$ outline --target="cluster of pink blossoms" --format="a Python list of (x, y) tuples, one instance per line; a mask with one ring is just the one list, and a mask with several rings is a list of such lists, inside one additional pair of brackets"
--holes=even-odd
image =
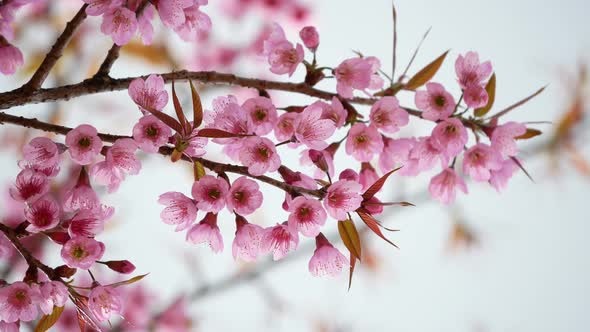
[(18, 67), (23, 65), (24, 61), (22, 52), (16, 47), (10, 43), (14, 38), (14, 30), (12, 26), (17, 10), (27, 4), (35, 2), (37, 0), (9, 0), (0, 2), (0, 73), (7, 75), (11, 75), (15, 73)]

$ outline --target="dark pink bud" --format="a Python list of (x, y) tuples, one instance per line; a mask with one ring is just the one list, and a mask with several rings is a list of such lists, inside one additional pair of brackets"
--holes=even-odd
[(46, 233), (46, 234), (51, 240), (60, 245), (64, 245), (66, 242), (70, 240), (70, 236), (65, 232), (53, 232), (49, 233)]
[(103, 264), (107, 265), (110, 269), (123, 274), (127, 274), (132, 273), (135, 269), (136, 268), (132, 263), (127, 260), (123, 260), (119, 261), (108, 261)]
[(62, 265), (55, 268), (55, 272), (57, 276), (64, 278), (69, 278), (73, 276), (77, 271), (77, 269), (75, 268), (71, 268), (66, 265)]
[(299, 34), (305, 46), (312, 51), (315, 51), (319, 45), (319, 35), (315, 27), (311, 26), (306, 26), (301, 30)]

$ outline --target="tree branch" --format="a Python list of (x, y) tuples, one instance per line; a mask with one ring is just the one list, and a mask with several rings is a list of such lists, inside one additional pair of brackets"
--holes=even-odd
[[(193, 161), (186, 156), (182, 159), (189, 162), (198, 161), (205, 167), (215, 172), (228, 172), (247, 176), (276, 187), (292, 195), (307, 194), (322, 198), (325, 194), (323, 190), (312, 190), (291, 185), (264, 175), (260, 176), (249, 175), (247, 167), (217, 162), (203, 158), (193, 158)], [(48, 123), (32, 118), (27, 118), (20, 116), (16, 116), (0, 112), (0, 124), (8, 123), (27, 128), (37, 129), (62, 135), (66, 135), (73, 128)], [(117, 140), (123, 138), (131, 138), (128, 136), (107, 134), (103, 133), (98, 134), (102, 141), (113, 143)], [(159, 149), (160, 154), (166, 156), (171, 155), (174, 149), (169, 146), (164, 146)]]
[(73, 36), (74, 33), (87, 16), (86, 11), (88, 4), (84, 4), (70, 22), (68, 22), (64, 30), (55, 43), (37, 70), (32, 77), (21, 89), (27, 92), (31, 92), (40, 89), (52, 69), (56, 63), (61, 57), (65, 48)]

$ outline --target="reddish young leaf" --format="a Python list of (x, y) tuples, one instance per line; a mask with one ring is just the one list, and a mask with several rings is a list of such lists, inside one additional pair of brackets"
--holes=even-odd
[(370, 214), (365, 210), (361, 208), (360, 208), (356, 210), (356, 211), (359, 216), (372, 231), (384, 240), (393, 246), (399, 249), (399, 247), (391, 241), (385, 237), (380, 228), (381, 224)]
[(404, 89), (409, 90), (415, 90), (428, 82), (432, 79), (439, 69), (444, 61), (449, 51), (447, 51), (430, 63), (425, 67), (417, 73), (405, 84)]
[(172, 89), (173, 103), (176, 114), (177, 117), (180, 123), (183, 130), (181, 133), (184, 136), (189, 135), (191, 132), (191, 127), (189, 121), (187, 120), (175, 90), (175, 84), (173, 80), (172, 85)]
[(183, 126), (175, 119), (168, 115), (160, 111), (158, 111), (154, 109), (149, 108), (145, 108), (146, 110), (155, 116), (170, 128), (179, 133), (182, 134), (184, 130)]
[(349, 279), (348, 290), (350, 290), (352, 281), (353, 274), (356, 263), (357, 257), (356, 259), (352, 253), (350, 253), (350, 260), (349, 275)]
[(87, 312), (89, 311), (88, 304), (88, 298), (84, 296), (79, 294), (71, 289), (70, 290), (70, 299), (76, 307), (78, 322), (81, 331), (86, 331), (86, 325), (92, 329), (100, 332), (102, 330), (99, 323), (95, 322), (94, 318)]
[(43, 315), (41, 319), (38, 322), (34, 330), (34, 332), (44, 332), (48, 330), (57, 322), (61, 315), (64, 309), (64, 306), (60, 307), (54, 306), (53, 309), (52, 313), (48, 315)]
[(521, 106), (543, 92), (546, 87), (546, 85), (535, 92), (531, 95), (516, 103), (512, 105), (492, 116), (492, 118), (496, 118), (496, 119), (506, 114), (512, 110), (520, 106)]
[(193, 128), (197, 128), (202, 124), (203, 116), (203, 109), (200, 97), (197, 91), (192, 82), (192, 81), (189, 80), (190, 88), (191, 86), (191, 91), (193, 107)]
[(250, 136), (252, 135), (237, 134), (231, 133), (220, 129), (212, 128), (205, 128), (200, 130), (199, 130), (196, 136), (198, 137), (217, 138), (225, 138), (244, 137)]
[(402, 167), (399, 167), (389, 172), (384, 175), (369, 187), (362, 196), (364, 201), (367, 201), (373, 197), (376, 193), (380, 191), (385, 183), (385, 182), (389, 176), (401, 168)]
[(474, 115), (478, 117), (481, 117), (487, 114), (491, 109), (493, 105), (495, 100), (496, 84), (496, 77), (495, 73), (493, 73), (485, 88), (488, 95), (488, 103), (484, 106), (480, 108), (474, 110)]
[(389, 206), (415, 206), (415, 204), (409, 202), (403, 201), (399, 202), (367, 202), (362, 205), (370, 205)]
[(524, 139), (529, 139), (538, 136), (542, 134), (542, 131), (535, 129), (531, 128), (527, 128), (526, 132), (522, 135), (515, 137), (515, 139), (523, 140)]
[(532, 182), (536, 182), (534, 180), (518, 159), (514, 157), (510, 157), (517, 165), (525, 174)]
[(361, 244), (359, 235), (357, 230), (352, 220), (339, 220), (338, 223), (338, 230), (341, 238), (344, 244), (352, 255), (361, 261)]

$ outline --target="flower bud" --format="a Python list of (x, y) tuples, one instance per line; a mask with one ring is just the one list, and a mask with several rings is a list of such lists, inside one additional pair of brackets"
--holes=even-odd
[(135, 269), (136, 268), (132, 263), (127, 260), (123, 260), (119, 261), (108, 261), (103, 264), (107, 265), (110, 269), (123, 274), (127, 274), (132, 273)]
[(306, 47), (311, 51), (315, 51), (319, 45), (319, 35), (315, 27), (311, 26), (306, 26), (301, 30), (299, 34), (301, 39)]

